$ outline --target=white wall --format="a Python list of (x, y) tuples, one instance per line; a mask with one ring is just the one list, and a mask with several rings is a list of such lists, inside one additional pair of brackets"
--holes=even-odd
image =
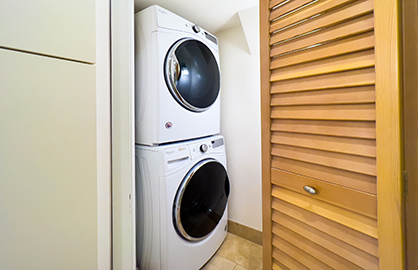
[(260, 231), (262, 230), (261, 181), (261, 141), (260, 118), (260, 90), (259, 23), (258, 6), (238, 12), (242, 26), (235, 27), (215, 34), (219, 40), (220, 49), (221, 73), (222, 78), (221, 85), (221, 133), (225, 138), (229, 175), (231, 183), (231, 193), (229, 203), (229, 219), (233, 221)]

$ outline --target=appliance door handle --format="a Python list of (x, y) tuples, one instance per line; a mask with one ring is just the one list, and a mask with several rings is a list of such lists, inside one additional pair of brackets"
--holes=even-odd
[(169, 69), (170, 80), (171, 80), (173, 85), (176, 85), (181, 74), (181, 71), (180, 64), (177, 58), (174, 53), (173, 53), (170, 58)]

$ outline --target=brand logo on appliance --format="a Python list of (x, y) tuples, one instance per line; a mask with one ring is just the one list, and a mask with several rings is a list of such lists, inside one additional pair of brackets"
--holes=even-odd
[(167, 122), (166, 124), (165, 122), (165, 127), (166, 129), (170, 129), (173, 125), (171, 122)]
[(169, 149), (164, 152), (168, 155), (170, 155), (176, 152), (174, 149)]

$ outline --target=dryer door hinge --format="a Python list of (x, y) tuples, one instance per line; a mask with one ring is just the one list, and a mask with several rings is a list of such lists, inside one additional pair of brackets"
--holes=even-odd
[(404, 196), (407, 196), (408, 194), (408, 176), (407, 171), (405, 171), (403, 172), (404, 190)]

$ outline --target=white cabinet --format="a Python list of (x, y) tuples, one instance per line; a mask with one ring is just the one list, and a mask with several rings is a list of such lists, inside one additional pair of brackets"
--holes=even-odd
[(9, 50), (0, 49), (0, 269), (65, 269), (90, 270), (98, 268), (97, 198), (96, 111), (96, 66)]
[(9, 48), (68, 59), (91, 63), (95, 63), (95, 33), (96, 29), (95, 6), (95, 0), (74, 0), (68, 1), (34, 0), (1, 0), (0, 5), (0, 47)]

